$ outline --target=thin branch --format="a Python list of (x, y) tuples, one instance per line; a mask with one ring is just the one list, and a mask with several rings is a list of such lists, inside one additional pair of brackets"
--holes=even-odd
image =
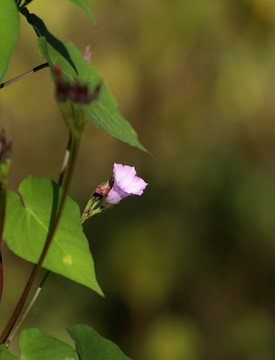
[(16, 77), (9, 80), (0, 84), (0, 89), (12, 84), (13, 83), (20, 80), (25, 77), (34, 73), (40, 70), (49, 66), (48, 62), (43, 64), (42, 64), (20, 75), (16, 76)]

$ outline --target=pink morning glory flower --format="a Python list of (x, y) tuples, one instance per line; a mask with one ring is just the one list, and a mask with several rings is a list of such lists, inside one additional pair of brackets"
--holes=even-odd
[(130, 166), (118, 164), (115, 163), (113, 169), (114, 183), (111, 190), (109, 192), (106, 199), (109, 204), (115, 204), (119, 202), (124, 198), (130, 195), (142, 195), (143, 191), (148, 184), (141, 178), (136, 175), (135, 168)]
[(115, 163), (113, 170), (113, 177), (107, 181), (97, 186), (95, 190), (89, 200), (82, 214), (81, 219), (81, 223), (82, 223), (92, 216), (98, 214), (107, 209), (120, 202), (124, 198), (130, 195), (142, 195), (143, 191), (148, 184), (141, 178), (136, 175), (135, 168), (130, 166), (118, 164)]

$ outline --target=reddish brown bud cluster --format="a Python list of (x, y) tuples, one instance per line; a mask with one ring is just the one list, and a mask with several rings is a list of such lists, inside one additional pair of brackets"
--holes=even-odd
[(97, 186), (94, 192), (94, 195), (106, 197), (108, 196), (108, 194), (112, 188), (114, 183), (113, 179), (111, 179), (105, 183), (102, 184)]
[(63, 80), (62, 79), (62, 71), (60, 66), (54, 66), (53, 69), (55, 78), (57, 82), (56, 87), (56, 96), (57, 100), (62, 102), (68, 100), (76, 103), (89, 104), (93, 100), (94, 100), (98, 97), (101, 86), (99, 83), (91, 94), (87, 84), (82, 85), (76, 81), (72, 84)]
[(108, 194), (111, 189), (111, 186), (108, 184), (107, 186), (101, 185), (97, 186), (96, 190), (95, 188), (95, 192), (98, 196), (99, 195), (106, 197), (107, 197)]

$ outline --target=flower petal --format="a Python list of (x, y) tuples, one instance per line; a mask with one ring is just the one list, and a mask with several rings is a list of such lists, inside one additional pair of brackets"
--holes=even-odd
[(127, 165), (124, 166), (120, 164), (114, 164), (114, 169), (113, 171), (116, 185), (125, 192), (129, 194), (136, 195), (141, 195), (147, 184), (143, 179), (139, 178), (136, 174), (135, 168)]
[(133, 179), (136, 174), (135, 168), (130, 166), (118, 164), (115, 163), (114, 166), (113, 172), (115, 180), (119, 183), (120, 183), (124, 181), (129, 182)]
[(119, 202), (124, 198), (128, 196), (129, 196), (129, 194), (125, 192), (121, 189), (118, 187), (116, 183), (114, 183), (113, 187), (108, 194), (107, 198), (107, 202), (111, 204), (115, 204)]

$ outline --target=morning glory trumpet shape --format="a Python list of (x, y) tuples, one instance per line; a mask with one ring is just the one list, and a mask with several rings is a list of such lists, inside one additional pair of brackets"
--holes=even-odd
[(129, 166), (115, 163), (113, 169), (114, 183), (111, 190), (109, 192), (106, 199), (109, 204), (115, 204), (119, 202), (124, 198), (130, 195), (142, 195), (143, 191), (148, 184), (141, 178), (136, 175), (136, 172), (134, 167)]
[(90, 198), (82, 214), (81, 219), (81, 223), (82, 223), (92, 216), (96, 215), (120, 202), (124, 198), (130, 195), (142, 195), (143, 191), (148, 184), (141, 178), (136, 175), (135, 168), (130, 166), (118, 164), (115, 163), (113, 170), (113, 177), (105, 182), (97, 186)]

